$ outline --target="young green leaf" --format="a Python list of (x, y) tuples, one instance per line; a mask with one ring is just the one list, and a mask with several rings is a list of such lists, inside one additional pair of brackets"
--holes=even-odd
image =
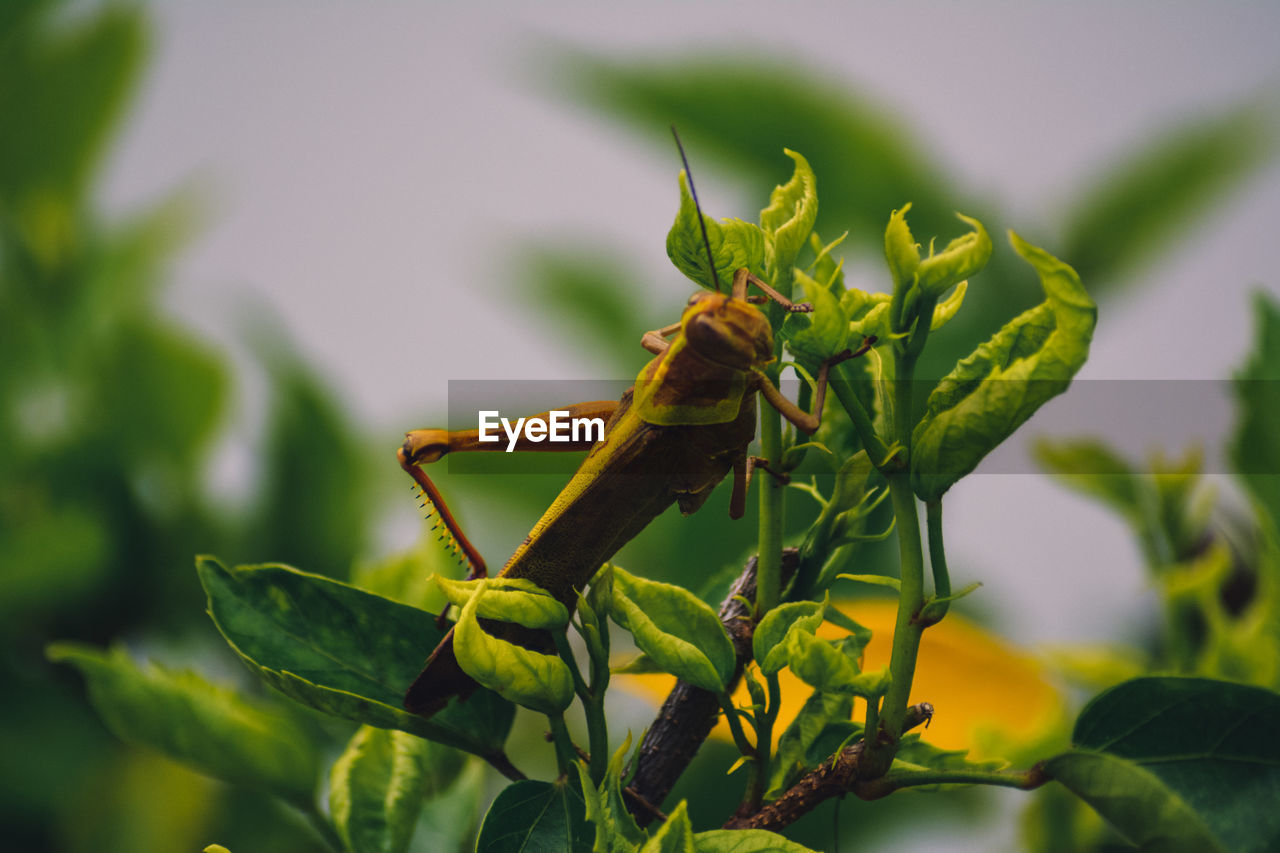
[(540, 851), (563, 853), (592, 853), (594, 836), (586, 821), (584, 800), (576, 782), (566, 779), (555, 783), (527, 780), (516, 782), (504, 788), (492, 804), (484, 819), (476, 844), (475, 853), (534, 853)]
[(911, 208), (911, 204), (907, 203), (900, 209), (892, 211), (889, 222), (885, 229), (884, 246), (885, 258), (890, 271), (895, 294), (901, 293), (903, 299), (914, 284), (917, 269), (920, 263), (920, 247), (916, 242), (906, 222), (906, 214)]
[(787, 649), (790, 668), (795, 675), (815, 689), (831, 692), (849, 693), (857, 696), (872, 697), (882, 695), (889, 682), (887, 669), (863, 673), (857, 663), (866, 641), (855, 637), (847, 637), (834, 641), (821, 640), (806, 632), (794, 632), (788, 635)]
[(760, 224), (765, 236), (765, 268), (776, 283), (782, 285), (794, 266), (800, 251), (809, 238), (816, 220), (818, 205), (815, 176), (807, 160), (796, 152), (784, 148), (784, 153), (796, 163), (793, 176), (787, 183), (777, 186), (771, 194), (769, 206), (761, 211)]
[(72, 664), (86, 676), (91, 701), (111, 731), (122, 740), (156, 750), (199, 771), (231, 783), (269, 792), (296, 804), (305, 805), (311, 801), (319, 769), (316, 749), (293, 719), (212, 684), (192, 672), (172, 672), (153, 664), (140, 668), (121, 647), (106, 651), (74, 643), (58, 643), (47, 647), (49, 660)]
[(930, 330), (936, 331), (946, 325), (958, 312), (963, 302), (967, 289), (967, 281), (961, 281), (955, 287), (951, 294), (937, 304), (932, 315)]
[(434, 580), (449, 602), (464, 608), (483, 584), (484, 588), (483, 600), (477, 606), (477, 616), (517, 624), (536, 629), (556, 629), (565, 627), (570, 619), (568, 609), (546, 591), (528, 579), (495, 577), (465, 581), (455, 580), (436, 575)]
[(851, 339), (873, 336), (882, 341), (889, 341), (892, 333), (890, 321), (890, 295), (883, 293), (869, 293), (856, 288), (849, 288), (843, 292), (840, 298), (841, 308), (850, 320), (849, 334)]
[(1096, 320), (1096, 308), (1072, 268), (1009, 232), (1013, 248), (1038, 271), (1047, 301), (1014, 319), (962, 361), (938, 385), (929, 396), (925, 414), (914, 430), (910, 462), (913, 488), (922, 500), (938, 499), (956, 480), (973, 470), (984, 456), (1011, 434), (1045, 402), (1065, 390), (1086, 359)]
[(1102, 693), (1086, 706), (1076, 723), (1072, 751), (1051, 760), (1046, 767), (1053, 776), (1085, 799), (1136, 844), (1168, 839), (1172, 849), (1252, 851), (1275, 849), (1280, 842), (1280, 814), (1273, 808), (1276, 791), (1280, 790), (1280, 745), (1272, 735), (1280, 723), (1280, 695), (1262, 688), (1198, 678), (1149, 677), (1132, 680)]
[(943, 251), (921, 260), (915, 270), (915, 286), (920, 298), (939, 298), (953, 287), (975, 275), (985, 267), (992, 253), (992, 241), (979, 220), (957, 213), (959, 219), (972, 227), (973, 231), (951, 241)]
[[(914, 732), (903, 736), (898, 752), (895, 756), (894, 767), (909, 766), (913, 769), (925, 768), (951, 771), (974, 770), (991, 772), (1001, 770), (1008, 766), (1008, 762), (1002, 759), (991, 759), (976, 761), (968, 759), (968, 749), (944, 749), (922, 739), (922, 734)], [(932, 786), (923, 790), (937, 790), (938, 786)]]
[(464, 607), (454, 628), (454, 647), (458, 662), (464, 671), (482, 685), (518, 704), (549, 715), (561, 714), (571, 703), (574, 696), (573, 679), (567, 665), (559, 657), (535, 652), (497, 638), (482, 629), (478, 620), (478, 613), (488, 593), (486, 578), (479, 585)]
[(425, 799), (448, 787), (464, 765), (462, 754), (445, 746), (398, 731), (362, 726), (352, 738), (330, 771), (329, 801), (330, 815), (335, 829), (351, 853), (403, 853), (407, 850)]
[(702, 218), (715, 262), (716, 272), (714, 277), (708, 265), (707, 252), (694, 201), (688, 190), (686, 177), (682, 171), (679, 179), (681, 205), (667, 238), (667, 252), (675, 267), (700, 286), (713, 290), (724, 290), (730, 285), (736, 269), (745, 267), (759, 274), (764, 268), (766, 250), (764, 232), (755, 224), (736, 219), (728, 219), (718, 222), (704, 213)]
[(781, 333), (790, 351), (806, 364), (815, 365), (845, 349), (850, 335), (850, 318), (830, 290), (801, 271), (796, 271), (795, 281), (800, 284), (804, 294), (804, 300), (813, 305), (814, 310), (810, 313), (794, 313), (786, 315)]
[(595, 850), (601, 853), (630, 853), (645, 842), (646, 837), (627, 808), (622, 792), (622, 779), (625, 760), (631, 746), (632, 740), (629, 732), (621, 747), (611, 757), (603, 780), (598, 790), (591, 783), (585, 763), (580, 761), (575, 764), (578, 770), (580, 783), (586, 795), (586, 820), (595, 826)]
[(805, 756), (829, 723), (849, 721), (853, 708), (853, 698), (851, 694), (831, 693), (815, 690), (806, 701), (797, 715), (779, 738), (774, 759), (771, 765), (771, 776), (765, 800), (773, 800), (784, 791), (804, 772), (810, 769)]
[(637, 645), (666, 671), (695, 686), (715, 692), (722, 691), (732, 675), (736, 659), (732, 644), (716, 613), (711, 607), (684, 588), (636, 577), (615, 566), (613, 572), (611, 616), (617, 624), (632, 634)]
[(785, 640), (791, 631), (805, 631), (812, 634), (822, 622), (827, 602), (802, 601), (782, 604), (769, 611), (760, 622), (753, 636), (753, 656), (765, 675), (775, 674), (787, 665)]
[(816, 232), (811, 233), (809, 239), (810, 246), (816, 257), (811, 267), (813, 278), (838, 297), (845, 292), (843, 269), (843, 260), (835, 260), (834, 250), (843, 243), (848, 236), (848, 231), (830, 243), (824, 243)]
[(687, 801), (681, 800), (680, 802), (661, 826), (640, 849), (639, 853), (695, 853), (694, 839), (690, 820), (687, 811)]
[(428, 720), (403, 710), (403, 693), (420, 672), (426, 653), (444, 637), (431, 614), (326, 578), (278, 565), (244, 566), (228, 569), (210, 557), (197, 559), (197, 570), (208, 597), (208, 611), (218, 629), (244, 662), (269, 684), (295, 700), (326, 713), (357, 722), (405, 731), (486, 757), (499, 755), (514, 718), (514, 706), (489, 691), (478, 691), (465, 703), (455, 703)]

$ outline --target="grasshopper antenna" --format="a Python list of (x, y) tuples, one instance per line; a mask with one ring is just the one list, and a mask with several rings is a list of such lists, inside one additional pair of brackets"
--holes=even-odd
[(695, 204), (695, 209), (698, 215), (698, 220), (706, 249), (709, 267), (717, 292), (721, 292), (721, 288), (705, 221), (699, 203), (690, 166), (675, 126), (671, 124), (671, 130), (680, 154), (689, 186), (691, 196)]

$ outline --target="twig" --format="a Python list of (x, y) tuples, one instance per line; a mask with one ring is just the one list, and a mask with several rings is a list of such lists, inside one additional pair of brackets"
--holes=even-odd
[[(865, 743), (861, 740), (845, 748), (799, 780), (780, 797), (749, 816), (736, 815), (724, 825), (726, 829), (764, 829), (777, 832), (793, 823), (826, 799), (856, 790), (858, 767)], [(933, 708), (927, 703), (920, 703), (907, 708), (904, 731), (919, 725), (932, 716)]]

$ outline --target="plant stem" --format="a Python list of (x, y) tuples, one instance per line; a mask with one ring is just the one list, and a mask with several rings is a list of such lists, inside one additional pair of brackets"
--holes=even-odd
[(558, 770), (561, 777), (566, 776), (569, 772), (576, 758), (576, 753), (565, 722), (563, 714), (547, 715), (550, 724), (550, 728), (557, 755)]
[(921, 769), (917, 770), (899, 770), (878, 779), (858, 784), (854, 792), (863, 799), (875, 799), (904, 788), (945, 784), (980, 784), (1030, 790), (1044, 784), (1050, 777), (1040, 764), (1023, 771), (997, 771), (974, 769), (950, 770)]
[(846, 365), (841, 364), (834, 367), (829, 378), (829, 390), (833, 391), (839, 401), (850, 417), (857, 433), (873, 464), (878, 467), (885, 463), (889, 449), (877, 435), (870, 417), (855, 393), (853, 383), (841, 372), (847, 369)]
[(888, 478), (898, 532), (900, 559), (900, 594), (890, 662), (891, 682), (882, 702), (877, 731), (872, 731), (869, 712), (867, 733), (868, 747), (860, 767), (859, 777), (871, 780), (887, 772), (902, 733), (922, 630), (915, 618), (923, 605), (923, 555), (918, 514), (908, 475), (899, 471)]
[(607, 767), (607, 726), (603, 706), (604, 684), (594, 684), (600, 671), (595, 664), (595, 655), (591, 655), (593, 684), (588, 686), (581, 674), (568, 641), (567, 633), (552, 632), (559, 655), (569, 668), (576, 692), (583, 706), (587, 723), (590, 758), (590, 775), (597, 786), (602, 781)]
[[(781, 561), (784, 515), (784, 486), (771, 476), (755, 477), (760, 483), (760, 502), (756, 602), (756, 617), (760, 618), (779, 603), (781, 588)], [(776, 471), (782, 457), (782, 438), (781, 417), (771, 406), (763, 406), (761, 412), (761, 442), (763, 455)], [(779, 371), (772, 369), (765, 371), (770, 380), (776, 384)]]
[(927, 618), (921, 620), (925, 627), (937, 623), (946, 615), (950, 603), (947, 599), (951, 594), (951, 584), (944, 549), (941, 497), (926, 502), (926, 521), (929, 549), (929, 555), (933, 578), (933, 598), (927, 607)]
[(756, 757), (757, 750), (747, 741), (737, 709), (734, 707), (731, 696), (727, 693), (719, 693), (717, 697), (724, 713), (736, 746), (742, 755), (748, 758)]

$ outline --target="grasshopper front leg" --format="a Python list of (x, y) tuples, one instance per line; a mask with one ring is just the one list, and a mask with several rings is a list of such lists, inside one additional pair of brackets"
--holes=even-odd
[(813, 412), (807, 413), (785, 397), (759, 368), (754, 371), (757, 381), (759, 390), (768, 402), (787, 420), (803, 432), (811, 434), (817, 430), (820, 424), (828, 385), (830, 368), (844, 361), (863, 355), (873, 347), (877, 340), (873, 335), (866, 338), (856, 351), (848, 349), (823, 361), (815, 385)]

